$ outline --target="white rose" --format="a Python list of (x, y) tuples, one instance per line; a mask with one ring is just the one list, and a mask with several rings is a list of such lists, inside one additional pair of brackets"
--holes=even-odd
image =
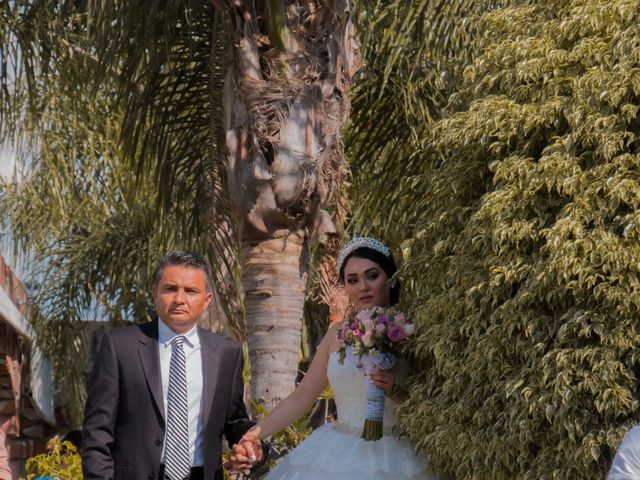
[(405, 324), (404, 327), (404, 331), (406, 336), (409, 336), (413, 334), (415, 330), (415, 326), (412, 324)]

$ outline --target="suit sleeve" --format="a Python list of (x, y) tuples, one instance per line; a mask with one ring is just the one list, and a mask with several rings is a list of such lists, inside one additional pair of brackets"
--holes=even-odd
[(114, 479), (114, 465), (112, 453), (115, 431), (115, 422), (118, 408), (119, 396), (119, 372), (116, 354), (111, 335), (105, 334), (103, 338), (100, 351), (91, 373), (88, 388), (88, 395), (85, 410), (82, 435), (82, 458), (83, 472), (85, 480), (96, 479)]
[(242, 374), (243, 370), (243, 360), (242, 349), (238, 347), (237, 352), (236, 364), (232, 380), (231, 394), (230, 403), (225, 421), (224, 433), (230, 446), (238, 442), (242, 436), (254, 423), (249, 420), (244, 401), (244, 387)]

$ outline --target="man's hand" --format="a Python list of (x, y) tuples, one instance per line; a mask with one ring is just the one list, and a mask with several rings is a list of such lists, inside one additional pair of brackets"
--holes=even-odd
[(255, 464), (262, 460), (263, 453), (262, 449), (262, 445), (258, 437), (250, 433), (246, 433), (237, 444), (233, 445), (232, 449), (232, 453), (229, 459), (230, 461), (230, 466), (232, 471), (240, 471), (246, 474)]

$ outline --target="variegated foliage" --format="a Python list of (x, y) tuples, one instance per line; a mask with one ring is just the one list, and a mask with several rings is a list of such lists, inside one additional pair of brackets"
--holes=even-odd
[(493, 11), (473, 20), (480, 54), (465, 68), (462, 89), (451, 97), (442, 120), (435, 124), (418, 155), (426, 164), (422, 174), (408, 178), (400, 188), (414, 206), (407, 225), (416, 225), (414, 236), (404, 244), (405, 272), (417, 291), (413, 302), (419, 327), (414, 352), (423, 368), (413, 383), (410, 400), (402, 407), (401, 424), (438, 469), (461, 479), (603, 479), (613, 454), (626, 430), (640, 421), (640, 337), (637, 330), (640, 307), (640, 44), (640, 3), (636, 0), (566, 0), (537, 2)]

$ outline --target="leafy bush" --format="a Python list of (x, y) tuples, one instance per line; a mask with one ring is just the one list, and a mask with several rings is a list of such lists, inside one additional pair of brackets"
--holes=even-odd
[(47, 444), (47, 452), (33, 457), (27, 460), (25, 466), (28, 480), (40, 478), (48, 478), (60, 480), (77, 480), (83, 478), (81, 464), (81, 459), (75, 446), (70, 441), (62, 441), (56, 436), (51, 439)]
[(560, 0), (523, 3), (517, 7), (494, 10), (474, 20), (475, 46), (482, 52), (465, 70), (463, 88), (451, 97), (444, 119), (434, 125), (422, 155), (429, 167), (421, 176), (408, 179), (404, 190), (415, 202), (416, 235), (404, 245), (406, 274), (415, 284), (418, 331), (414, 352), (424, 368), (414, 380), (410, 400), (401, 408), (401, 423), (440, 471), (453, 474), (459, 479), (602, 479), (625, 431), (640, 420), (639, 386), (640, 344), (638, 321), (640, 310), (640, 116), (640, 3), (636, 0)]

